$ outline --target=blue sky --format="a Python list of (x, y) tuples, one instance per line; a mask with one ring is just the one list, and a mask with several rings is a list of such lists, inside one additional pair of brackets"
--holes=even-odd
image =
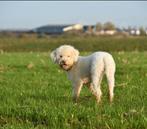
[(107, 21), (112, 21), (116, 25), (119, 27), (128, 27), (126, 26), (138, 27), (140, 26), (147, 27), (147, 2), (145, 1), (133, 1), (117, 1), (68, 1), (70, 2), (64, 1), (42, 1), (44, 2), (38, 1), (0, 1), (0, 29), (29, 29), (44, 25), (51, 24), (71, 24), (75, 23), (88, 24), (95, 24), (99, 22), (103, 23)]

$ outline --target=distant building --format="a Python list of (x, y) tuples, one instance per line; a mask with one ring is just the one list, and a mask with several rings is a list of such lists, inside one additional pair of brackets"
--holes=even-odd
[(63, 29), (64, 32), (70, 31), (74, 30), (72, 31), (76, 31), (83, 30), (83, 25), (81, 24), (77, 24), (69, 26), (68, 26), (64, 28)]
[(138, 29), (131, 29), (130, 32), (131, 35), (140, 35), (140, 30)]
[(140, 35), (141, 34), (139, 29), (136, 30), (136, 35)]
[(83, 32), (88, 33), (86, 34), (91, 34), (95, 32), (95, 26), (93, 25), (84, 25), (83, 28)]
[(103, 32), (107, 35), (114, 35), (116, 32), (116, 30), (106, 30)]
[(65, 31), (62, 30), (66, 27), (70, 26), (71, 25), (45, 25), (47, 26), (43, 26), (33, 29), (32, 31), (35, 33), (44, 34), (48, 34), (55, 35), (53, 34), (57, 35), (61, 34)]
[[(63, 34), (65, 32), (71, 32), (71, 31), (75, 32), (80, 31), (78, 32), (83, 32), (88, 34), (103, 35), (113, 35), (117, 33), (122, 34), (130, 35), (139, 36), (141, 33), (139, 29), (133, 28), (124, 29), (116, 28), (113, 30), (109, 29), (111, 30), (105, 30), (103, 29), (98, 31), (96, 30), (96, 26), (94, 25), (90, 25), (74, 24), (68, 24), (66, 25), (47, 25), (36, 28), (31, 30), (30, 32), (32, 32), (37, 33), (42, 35), (43, 34), (58, 35)], [(146, 29), (146, 33), (147, 35), (147, 31)]]
[(99, 31), (95, 31), (95, 34), (98, 35), (113, 35), (118, 31), (114, 30), (101, 30)]
[(39, 27), (32, 30), (34, 33), (44, 34), (59, 35), (64, 33), (65, 32), (78, 30), (76, 31), (81, 30), (83, 30), (83, 25), (81, 24), (70, 24), (68, 25), (48, 25)]

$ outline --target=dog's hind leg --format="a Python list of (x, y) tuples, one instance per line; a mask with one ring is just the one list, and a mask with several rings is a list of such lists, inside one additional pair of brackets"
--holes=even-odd
[(105, 72), (108, 84), (109, 88), (109, 98), (111, 103), (113, 100), (114, 94), (113, 90), (114, 92), (115, 80), (115, 71), (116, 67), (115, 62), (112, 56), (111, 55), (107, 55), (104, 59), (105, 68)]
[(92, 86), (90, 86), (92, 90), (91, 89), (92, 92), (96, 97), (97, 102), (99, 103), (101, 100), (102, 93), (101, 90), (101, 86), (100, 86), (103, 76), (104, 73), (102, 72), (104, 71), (103, 68), (103, 64), (100, 64), (101, 68), (100, 66), (98, 70), (97, 67), (94, 72), (94, 70), (92, 71), (91, 80), (91, 84), (90, 85)]
[(106, 71), (106, 75), (109, 88), (109, 98), (110, 102), (112, 102), (114, 97), (114, 93), (115, 81), (115, 65), (112, 66), (114, 67), (110, 67), (108, 68), (107, 66), (105, 73)]
[(96, 99), (98, 103), (101, 101), (102, 92), (101, 91), (101, 82), (103, 77), (103, 73), (102, 71), (99, 75), (99, 78), (98, 76), (97, 80), (92, 81), (92, 83), (90, 85), (90, 89), (94, 96), (96, 96)]
[(106, 72), (107, 82), (108, 80), (109, 92), (109, 99), (111, 103), (113, 101), (114, 93), (114, 85), (115, 87), (114, 82), (115, 82), (114, 73), (112, 73)]

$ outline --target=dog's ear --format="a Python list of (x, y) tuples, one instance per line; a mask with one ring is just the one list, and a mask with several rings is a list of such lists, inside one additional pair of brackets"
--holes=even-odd
[(50, 56), (53, 62), (56, 63), (57, 63), (57, 52), (56, 51), (58, 50), (55, 50), (51, 52)]
[(74, 49), (74, 61), (77, 62), (79, 54), (79, 51), (76, 49)]

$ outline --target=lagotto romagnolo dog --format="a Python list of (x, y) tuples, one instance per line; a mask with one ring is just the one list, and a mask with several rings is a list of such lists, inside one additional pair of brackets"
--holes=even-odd
[(78, 98), (83, 84), (86, 84), (89, 88), (90, 90), (96, 98), (97, 102), (99, 103), (101, 99), (101, 96), (102, 94), (100, 85), (104, 74), (106, 74), (107, 79), (108, 83), (109, 91), (109, 98), (111, 103), (112, 101), (114, 96), (115, 74), (115, 63), (113, 58), (109, 53), (105, 52), (96, 52), (88, 56), (79, 56), (79, 51), (72, 46), (68, 45), (63, 45), (51, 52), (51, 59), (56, 63), (64, 70), (66, 71), (69, 79), (71, 80), (73, 88), (73, 99), (76, 101)]

